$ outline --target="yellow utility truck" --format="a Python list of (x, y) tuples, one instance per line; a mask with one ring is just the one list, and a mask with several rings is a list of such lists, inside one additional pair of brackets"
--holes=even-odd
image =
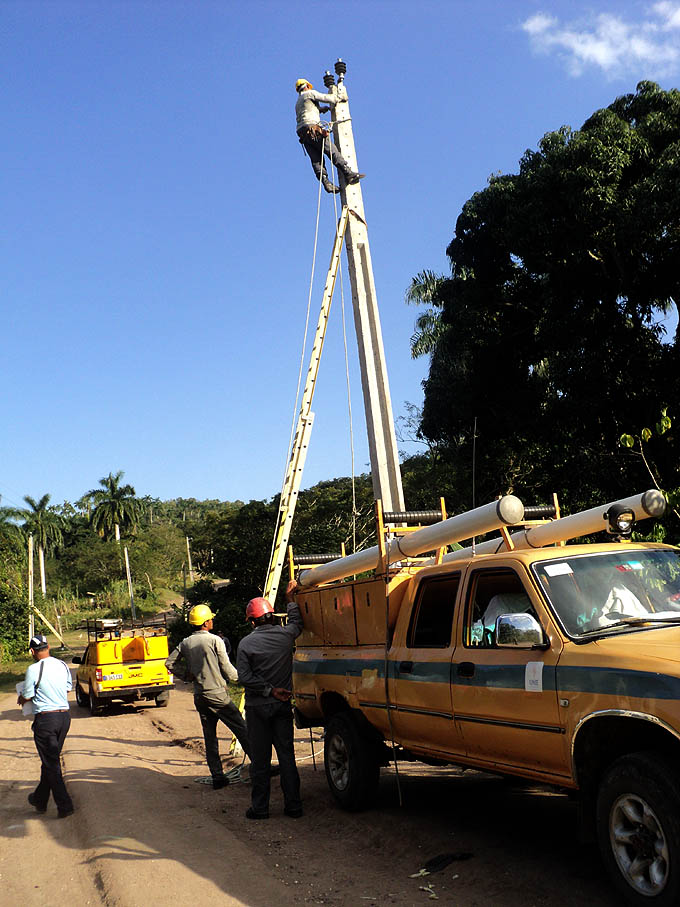
[[(579, 795), (583, 832), (597, 835), (604, 863), (628, 903), (650, 905), (680, 904), (680, 548), (630, 541), (634, 520), (664, 513), (663, 495), (653, 491), (572, 516), (533, 522), (497, 501), (501, 537), (456, 552), (436, 547), (445, 537), (458, 540), (486, 530), (477, 510), (409, 534), (396, 526), (385, 532), (380, 517), (378, 549), (300, 570), (298, 600), (305, 625), (294, 656), (294, 693), (299, 727), (325, 726), (325, 769), (330, 791), (341, 806), (354, 810), (369, 805), (378, 785), (380, 768), (395, 758), (472, 767), (549, 783)], [(566, 545), (564, 541), (608, 529), (611, 536), (603, 543)], [(374, 575), (346, 579), (368, 568), (372, 557)], [(463, 525), (447, 535), (441, 527), (459, 520)], [(434, 552), (427, 558), (409, 556), (416, 550)]]
[(113, 701), (132, 702), (142, 700), (154, 700), (158, 707), (168, 706), (170, 692), (173, 688), (173, 679), (164, 665), (168, 655), (167, 623), (136, 621), (124, 625), (122, 620), (87, 620), (88, 644), (82, 657), (74, 656), (73, 663), (77, 664), (75, 693), (78, 704), (89, 709), (92, 714), (98, 713)]

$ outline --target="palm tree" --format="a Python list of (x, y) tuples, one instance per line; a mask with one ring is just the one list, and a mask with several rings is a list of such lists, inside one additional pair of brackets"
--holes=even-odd
[(107, 476), (100, 479), (99, 483), (103, 488), (93, 490), (86, 493), (82, 498), (91, 498), (94, 503), (94, 509), (91, 515), (91, 526), (106, 539), (113, 537), (120, 543), (121, 530), (135, 529), (141, 512), (140, 502), (135, 498), (135, 490), (130, 484), (120, 485), (124, 471), (118, 471), (115, 475), (111, 473)]
[(24, 496), (23, 500), (29, 505), (29, 509), (20, 510), (15, 513), (24, 519), (22, 527), (24, 534), (33, 536), (38, 549), (41, 584), (42, 596), (46, 597), (45, 558), (45, 553), (61, 545), (63, 538), (63, 520), (53, 507), (49, 507), (50, 495), (46, 493), (37, 501), (30, 496)]
[(405, 299), (408, 304), (426, 305), (431, 306), (418, 316), (415, 323), (416, 331), (411, 338), (410, 344), (412, 358), (416, 358), (433, 352), (439, 339), (446, 329), (441, 317), (441, 309), (443, 302), (441, 295), (441, 289), (447, 279), (442, 275), (438, 275), (429, 270), (423, 270), (413, 278), (405, 294)]

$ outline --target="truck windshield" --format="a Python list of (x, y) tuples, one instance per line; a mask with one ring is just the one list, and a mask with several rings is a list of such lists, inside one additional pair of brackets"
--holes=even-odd
[(630, 630), (635, 627), (646, 627), (654, 622), (667, 623), (680, 622), (680, 551), (659, 549), (645, 550), (627, 550), (624, 546), (615, 553), (596, 553), (538, 562), (532, 568), (556, 616), (568, 634), (573, 637), (587, 636), (601, 632)]

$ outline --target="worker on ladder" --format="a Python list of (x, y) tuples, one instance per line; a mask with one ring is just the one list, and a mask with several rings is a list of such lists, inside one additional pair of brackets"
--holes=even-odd
[(299, 140), (310, 159), (313, 170), (327, 192), (336, 193), (341, 190), (328, 178), (324, 160), (324, 152), (343, 176), (348, 184), (354, 184), (366, 175), (354, 171), (341, 155), (335, 146), (328, 130), (321, 125), (320, 114), (326, 112), (337, 103), (337, 97), (332, 94), (325, 94), (314, 90), (312, 85), (308, 80), (301, 78), (296, 81), (295, 86), (298, 96), (296, 104), (296, 129)]

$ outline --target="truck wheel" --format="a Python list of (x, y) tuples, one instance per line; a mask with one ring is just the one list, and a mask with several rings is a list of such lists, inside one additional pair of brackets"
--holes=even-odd
[(90, 685), (89, 696), (89, 708), (91, 715), (94, 715), (100, 713), (102, 709), (101, 700), (95, 695), (91, 686)]
[(169, 692), (164, 692), (166, 693), (161, 693), (156, 696), (155, 699), (156, 706), (159, 708), (164, 708), (168, 706), (170, 697)]
[(88, 701), (80, 684), (76, 680), (75, 695), (76, 701), (79, 706), (84, 708), (88, 706)]
[(377, 790), (379, 779), (379, 763), (373, 746), (361, 736), (351, 716), (342, 713), (334, 716), (327, 725), (324, 741), (324, 764), (328, 784), (333, 795), (340, 805), (347, 810), (359, 810), (369, 805)]
[(596, 819), (598, 839), (603, 861), (615, 885), (628, 904), (651, 907), (664, 907), (680, 903), (680, 780), (672, 763), (651, 752), (641, 752), (620, 758), (607, 771), (598, 790)]

